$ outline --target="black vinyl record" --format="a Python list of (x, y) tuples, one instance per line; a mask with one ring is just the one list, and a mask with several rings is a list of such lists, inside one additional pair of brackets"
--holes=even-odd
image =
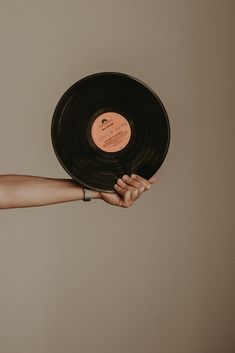
[(104, 72), (88, 76), (78, 81), (67, 90), (59, 101), (54, 112), (51, 128), (51, 134), (54, 150), (61, 164), (71, 177), (84, 187), (98, 191), (113, 192), (113, 186), (119, 177), (125, 174), (130, 175), (134, 173), (148, 179), (155, 174), (164, 160), (168, 150), (170, 138), (170, 129), (168, 117), (165, 109), (159, 98), (152, 89), (138, 79), (122, 73), (110, 72)]

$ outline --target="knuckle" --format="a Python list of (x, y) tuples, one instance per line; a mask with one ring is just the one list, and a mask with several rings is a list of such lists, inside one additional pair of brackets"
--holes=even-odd
[(122, 206), (124, 208), (128, 208), (133, 205), (133, 201), (131, 200), (124, 202)]
[(134, 189), (133, 191), (133, 195), (136, 196), (140, 195), (139, 194), (139, 189)]
[(129, 204), (127, 203), (125, 203), (121, 206), (124, 208), (128, 208), (129, 206)]

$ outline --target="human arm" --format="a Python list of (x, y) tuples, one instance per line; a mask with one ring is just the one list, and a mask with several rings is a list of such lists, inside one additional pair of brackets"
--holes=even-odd
[[(59, 179), (42, 177), (25, 175), (0, 175), (0, 209), (4, 209), (24, 207), (31, 207), (47, 205), (78, 200), (82, 200), (84, 196), (83, 187), (71, 179)], [(156, 181), (153, 179), (149, 181), (138, 176), (134, 176), (128, 180), (118, 179), (117, 184), (114, 185), (115, 193), (105, 193), (96, 191), (92, 191), (92, 199), (100, 199), (110, 204), (121, 207), (129, 207), (139, 198), (142, 193), (150, 188), (151, 184)]]

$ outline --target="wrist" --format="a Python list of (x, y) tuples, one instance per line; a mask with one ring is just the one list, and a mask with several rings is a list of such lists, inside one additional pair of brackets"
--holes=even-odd
[(96, 191), (92, 190), (91, 199), (100, 199), (101, 197), (101, 193), (98, 191)]

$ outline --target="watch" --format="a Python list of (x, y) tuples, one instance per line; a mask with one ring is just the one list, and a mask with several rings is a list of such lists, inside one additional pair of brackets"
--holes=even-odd
[(83, 201), (91, 201), (92, 197), (92, 190), (88, 190), (90, 189), (83, 188), (84, 194)]

